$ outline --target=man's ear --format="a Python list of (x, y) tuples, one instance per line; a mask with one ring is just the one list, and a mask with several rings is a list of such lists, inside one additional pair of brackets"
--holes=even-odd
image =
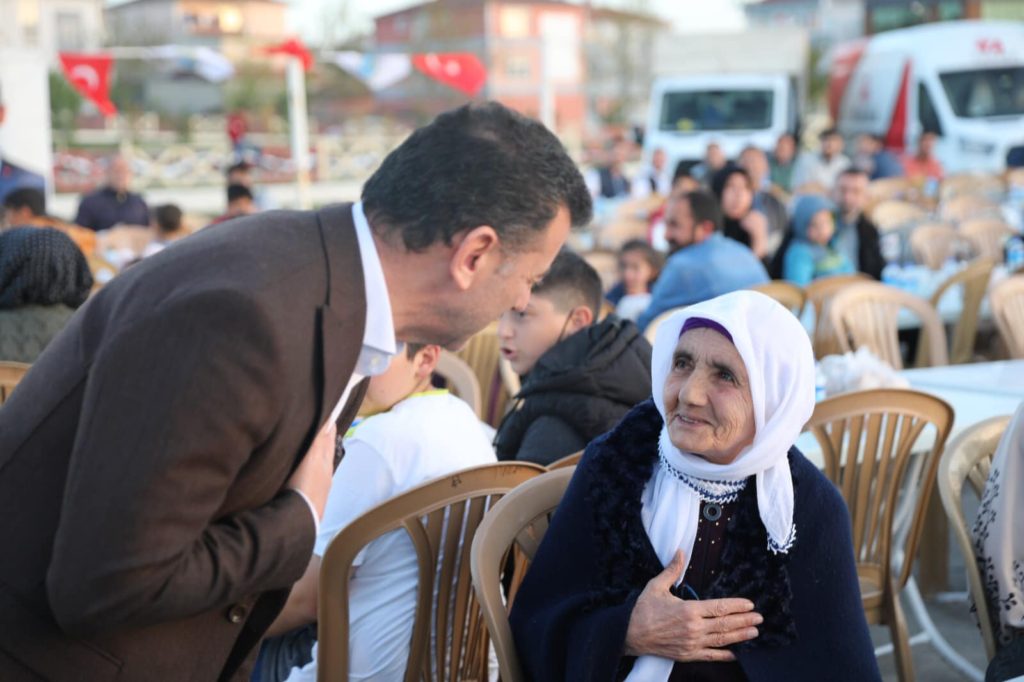
[(415, 356), (414, 361), (415, 375), (418, 380), (429, 378), (436, 368), (442, 351), (440, 346), (431, 344), (423, 347)]
[(588, 306), (576, 306), (570, 313), (568, 322), (566, 328), (566, 336), (571, 335), (580, 330), (589, 326), (594, 323), (595, 319), (593, 312)]
[(495, 229), (489, 226), (479, 226), (466, 232), (452, 254), (450, 264), (450, 273), (458, 288), (464, 291), (470, 288), (473, 282), (487, 265), (488, 261), (497, 257), (500, 261), (500, 239)]
[(695, 230), (699, 233), (699, 237), (698, 242), (705, 240), (713, 234), (714, 234), (715, 230), (713, 223), (708, 220), (706, 220), (699, 223), (695, 226)]

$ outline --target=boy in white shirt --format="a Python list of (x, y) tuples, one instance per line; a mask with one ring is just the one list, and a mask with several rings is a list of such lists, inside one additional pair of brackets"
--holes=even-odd
[[(308, 649), (316, 632), (308, 626), (315, 621), (320, 560), (326, 548), (341, 529), (372, 508), (423, 483), (458, 470), (497, 461), (484, 426), (465, 402), (431, 385), (430, 380), (441, 353), (439, 345), (406, 345), (406, 351), (395, 356), (386, 372), (371, 379), (361, 413), (368, 416), (349, 431), (344, 440), (345, 455), (335, 474), (311, 562), (305, 574), (294, 587), (286, 606), (269, 632), (292, 635), (285, 651), (264, 650), (253, 679), (263, 682), (316, 680), (316, 648)], [(397, 530), (375, 539), (358, 554), (350, 587), (350, 680), (401, 680), (404, 674), (415, 611), (418, 577), (416, 554), (405, 530)]]

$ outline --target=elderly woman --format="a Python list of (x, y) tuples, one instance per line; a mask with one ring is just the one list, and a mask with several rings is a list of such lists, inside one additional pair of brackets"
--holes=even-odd
[(847, 511), (837, 489), (792, 446), (814, 408), (814, 360), (808, 336), (792, 313), (759, 292), (739, 291), (695, 305), (666, 320), (657, 331), (652, 364), (654, 399), (636, 406), (614, 430), (590, 443), (513, 605), (511, 623), (521, 661), (532, 680), (619, 680), (661, 682), (668, 680), (880, 680), (861, 604)]

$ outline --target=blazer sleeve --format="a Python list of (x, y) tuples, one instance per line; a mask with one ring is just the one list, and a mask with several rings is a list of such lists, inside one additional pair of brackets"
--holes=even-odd
[[(136, 627), (187, 617), (229, 604), (255, 593), (289, 586), (302, 575), (313, 549), (315, 528), (305, 501), (295, 491), (283, 490), (267, 503), (223, 515), (219, 510), (255, 450), (268, 439), (280, 420), (282, 380), (277, 345), (269, 321), (251, 298), (241, 292), (204, 292), (171, 302), (116, 332), (96, 353), (86, 386), (46, 585), (55, 620), (70, 634), (92, 634), (117, 628)], [(298, 453), (281, 451), (274, 456), (294, 458)]]
[(510, 622), (520, 661), (528, 677), (536, 682), (574, 680), (582, 682), (616, 680), (621, 662), (629, 620), (640, 591), (613, 590), (601, 584), (596, 569), (601, 548), (597, 546), (588, 495), (590, 487), (590, 466), (586, 455), (578, 468), (516, 596), (510, 616)]

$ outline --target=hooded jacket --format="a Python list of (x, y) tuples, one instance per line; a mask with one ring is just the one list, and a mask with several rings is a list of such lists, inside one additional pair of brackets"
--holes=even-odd
[(610, 430), (631, 408), (651, 396), (650, 370), (651, 346), (633, 323), (610, 315), (604, 320), (579, 331), (555, 345), (543, 354), (524, 381), (515, 404), (498, 429), (495, 445), (499, 460), (525, 460), (545, 465), (580, 450), (594, 438)]

